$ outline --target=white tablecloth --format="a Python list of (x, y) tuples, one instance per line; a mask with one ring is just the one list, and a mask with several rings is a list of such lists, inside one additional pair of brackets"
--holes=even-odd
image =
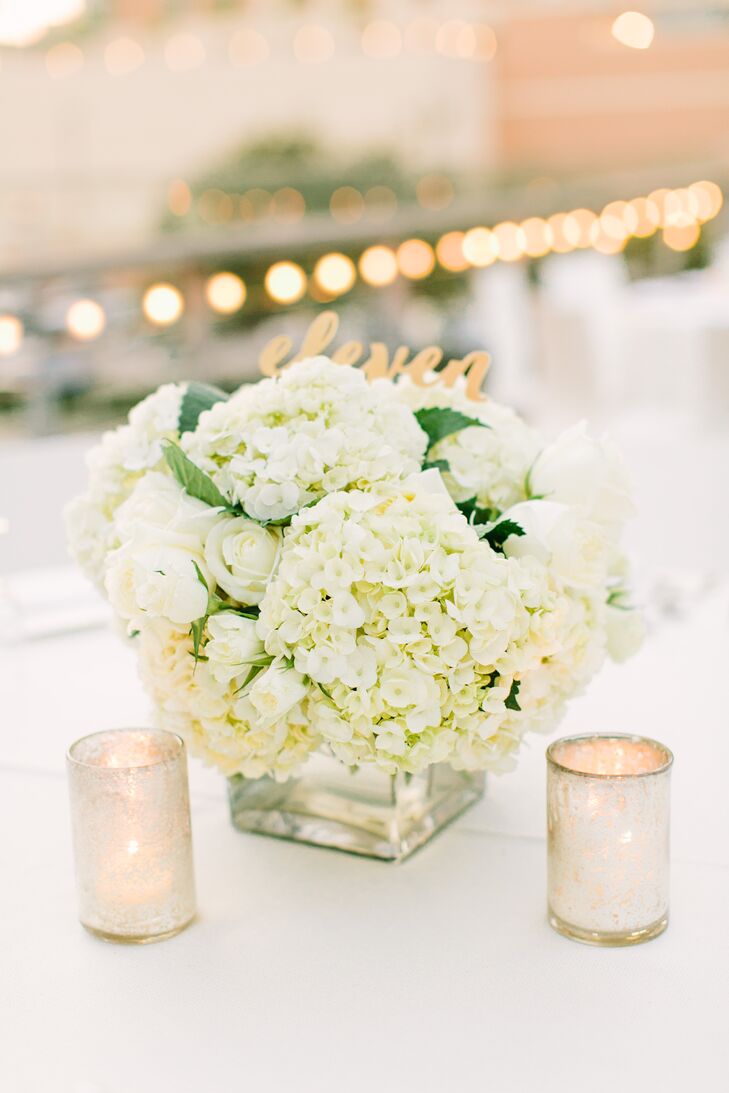
[(0, 1089), (5, 1093), (225, 1093), (241, 1090), (366, 1093), (441, 1093), (471, 1089), (505, 1093), (723, 1090), (729, 1071), (727, 992), (729, 984), (729, 671), (729, 593), (725, 587), (704, 599), (687, 620), (663, 622), (632, 663), (606, 669), (585, 697), (575, 701), (561, 731), (647, 731), (675, 749), (672, 909), (669, 931), (655, 942), (632, 949), (602, 950), (574, 944), (552, 933), (545, 920), (544, 738), (532, 739), (515, 774), (490, 781), (484, 801), (404, 865), (394, 866), (234, 832), (228, 819), (222, 778), (192, 762), (191, 781), (200, 918), (175, 940), (144, 947), (109, 946), (87, 935), (77, 923), (64, 770), (64, 749), (76, 737), (102, 728), (144, 724), (150, 719), (131, 657), (109, 630), (94, 630), (0, 646), (4, 708), (0, 746), (0, 814), (2, 877), (0, 905)]

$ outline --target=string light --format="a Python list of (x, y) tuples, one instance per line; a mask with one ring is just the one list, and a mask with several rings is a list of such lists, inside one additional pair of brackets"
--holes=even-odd
[(556, 213), (549, 217), (547, 222), (551, 235), (551, 250), (557, 253), (569, 253), (575, 249), (576, 244), (569, 239), (565, 231), (565, 226), (567, 219), (567, 214), (563, 213)]
[(264, 282), (267, 293), (276, 302), (286, 304), (294, 303), (302, 297), (306, 289), (306, 276), (303, 270), (298, 264), (288, 261), (280, 261), (271, 266), (266, 273)]
[(398, 275), (398, 265), (396, 255), (392, 249), (383, 245), (375, 245), (366, 249), (360, 257), (359, 262), (360, 275), (365, 282), (375, 287), (383, 287), (392, 283)]
[(405, 32), (405, 46), (408, 51), (423, 55), (433, 53), (436, 47), (436, 37), (438, 30), (438, 23), (432, 18), (423, 17), (412, 20), (407, 26)]
[(402, 48), (402, 35), (400, 29), (392, 22), (380, 19), (376, 19), (366, 25), (362, 33), (362, 49), (364, 54), (375, 59), (390, 59), (399, 55)]
[(433, 270), (435, 263), (435, 256), (432, 247), (425, 241), (418, 239), (409, 239), (399, 246), (397, 252), (397, 261), (400, 272), (409, 279), (418, 280), (426, 278)]
[(193, 70), (201, 66), (205, 60), (205, 49), (200, 39), (190, 32), (179, 32), (168, 39), (164, 47), (164, 54), (165, 62), (170, 71), (180, 72)]
[(120, 37), (108, 42), (104, 52), (104, 57), (106, 68), (110, 75), (117, 76), (129, 74), (141, 66), (144, 61), (144, 50), (139, 43), (128, 37)]
[(326, 293), (332, 296), (342, 295), (351, 289), (356, 279), (356, 272), (354, 264), (349, 257), (341, 253), (332, 253), (324, 256), (317, 261), (314, 270), (314, 279), (321, 289)]
[(395, 215), (398, 203), (397, 198), (393, 190), (383, 185), (375, 185), (366, 191), (364, 198), (367, 214), (373, 219), (381, 221), (389, 219)]
[(419, 204), (425, 209), (431, 211), (439, 211), (445, 209), (452, 203), (454, 196), (454, 186), (447, 176), (440, 174), (429, 174), (421, 178), (416, 185), (416, 196)]
[(61, 42), (50, 48), (46, 54), (45, 61), (47, 71), (50, 78), (59, 79), (72, 75), (82, 68), (84, 61), (84, 55), (80, 48), (72, 42)]
[(464, 253), (464, 233), (460, 231), (453, 231), (443, 235), (436, 244), (436, 254), (438, 261), (442, 267), (450, 272), (460, 272), (468, 268), (469, 262)]
[(0, 315), (0, 356), (9, 356), (16, 352), (22, 343), (24, 331), (23, 325), (20, 319), (15, 316), (14, 315)]
[(106, 317), (103, 307), (92, 299), (81, 299), (74, 302), (69, 308), (66, 315), (66, 327), (69, 333), (75, 338), (82, 341), (89, 341), (98, 337), (103, 331), (106, 325)]
[(696, 202), (696, 216), (702, 223), (717, 216), (723, 205), (723, 195), (719, 185), (710, 181), (703, 180), (691, 184), (688, 188)]
[(299, 191), (291, 187), (284, 187), (275, 192), (272, 199), (272, 210), (274, 218), (281, 223), (294, 223), (300, 220), (305, 214), (306, 206), (303, 196)]
[(498, 257), (502, 260), (507, 262), (516, 261), (524, 253), (521, 245), (518, 226), (514, 222), (507, 221), (496, 225), (493, 229), (497, 250)]
[(491, 61), (497, 52), (497, 39), (494, 30), (488, 24), (480, 23), (476, 23), (473, 28), (475, 36), (475, 49), (473, 53), (473, 58), (482, 61)]
[(663, 241), (670, 249), (680, 252), (690, 250), (698, 242), (701, 232), (701, 226), (695, 222), (686, 224), (670, 224), (664, 227), (662, 234)]
[(364, 199), (358, 190), (350, 186), (342, 186), (333, 192), (330, 199), (330, 212), (334, 219), (343, 224), (350, 224), (360, 220), (365, 210), (365, 204)]
[(255, 64), (266, 60), (270, 54), (270, 48), (267, 40), (261, 33), (253, 29), (241, 29), (233, 35), (229, 44), (228, 54), (231, 61), (234, 65), (243, 66), (249, 64)]
[(144, 295), (142, 305), (143, 311), (148, 320), (156, 325), (167, 326), (174, 324), (182, 315), (184, 308), (184, 300), (179, 290), (170, 283), (159, 283), (148, 288)]
[(463, 244), (464, 255), (470, 264), (478, 268), (489, 266), (495, 261), (498, 251), (495, 239), (492, 232), (487, 227), (475, 227), (465, 233)]
[(551, 248), (553, 240), (552, 231), (547, 221), (538, 217), (531, 217), (521, 223), (518, 229), (517, 238), (521, 251), (531, 257), (540, 257), (546, 255)]
[(190, 211), (192, 200), (190, 188), (184, 180), (179, 179), (175, 179), (168, 186), (167, 196), (168, 208), (172, 214), (179, 217), (183, 217)]
[(231, 315), (240, 309), (244, 304), (247, 294), (245, 283), (238, 275), (230, 272), (219, 272), (208, 279), (205, 286), (205, 297), (210, 307), (215, 311), (224, 315)]
[(327, 28), (314, 24), (306, 24), (298, 29), (293, 39), (293, 49), (295, 57), (300, 61), (306, 63), (319, 63), (328, 59), (333, 55), (335, 47), (334, 39)]
[(612, 24), (611, 33), (616, 40), (627, 47), (641, 50), (649, 48), (654, 38), (655, 29), (652, 20), (646, 15), (636, 11), (626, 11), (619, 15)]

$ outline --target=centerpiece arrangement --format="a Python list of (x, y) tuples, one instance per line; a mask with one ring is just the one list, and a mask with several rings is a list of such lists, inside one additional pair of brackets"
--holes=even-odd
[(240, 827), (393, 859), (402, 858), (482, 793), (484, 772), (512, 770), (525, 732), (553, 729), (568, 699), (580, 690), (608, 654), (621, 659), (640, 640), (640, 618), (630, 609), (619, 534), (632, 509), (622, 464), (613, 449), (577, 426), (547, 447), (514, 412), (491, 401), (468, 399), (462, 382), (403, 376), (369, 382), (362, 370), (317, 355), (282, 367), (274, 375), (227, 395), (200, 383), (166, 384), (131, 410), (128, 423), (106, 435), (89, 456), (89, 490), (68, 507), (67, 521), (72, 552), (87, 574), (102, 588), (138, 651), (142, 679), (154, 702), (158, 724), (183, 736), (192, 751), (228, 776), (233, 820)]

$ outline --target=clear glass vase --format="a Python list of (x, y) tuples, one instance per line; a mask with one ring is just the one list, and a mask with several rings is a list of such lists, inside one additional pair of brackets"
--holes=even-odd
[(454, 771), (448, 764), (435, 764), (420, 774), (390, 776), (372, 766), (349, 768), (330, 756), (317, 754), (309, 759), (300, 777), (279, 784), (268, 776), (250, 780), (240, 775), (229, 778), (229, 797), (233, 824), (239, 831), (260, 833), (388, 861), (402, 861), (483, 795), (485, 780), (484, 773)]

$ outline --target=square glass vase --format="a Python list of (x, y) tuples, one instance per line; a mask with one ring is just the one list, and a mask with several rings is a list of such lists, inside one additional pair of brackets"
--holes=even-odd
[(402, 861), (483, 796), (485, 781), (484, 773), (456, 771), (446, 764), (434, 764), (420, 774), (391, 776), (370, 765), (351, 769), (329, 756), (317, 753), (308, 760), (300, 776), (281, 784), (267, 776), (252, 780), (237, 774), (228, 780), (232, 823), (239, 831), (263, 834), (387, 861)]

